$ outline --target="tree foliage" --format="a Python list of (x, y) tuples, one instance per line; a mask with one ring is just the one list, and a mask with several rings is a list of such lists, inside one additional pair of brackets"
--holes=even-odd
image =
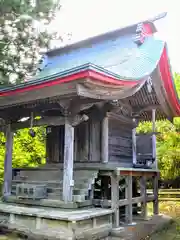
[(28, 75), (28, 74), (32, 75), (36, 69), (36, 65), (39, 59), (39, 52), (43, 49), (47, 49), (52, 38), (58, 38), (57, 33), (50, 33), (47, 28), (49, 23), (53, 18), (56, 12), (60, 6), (58, 0), (0, 0), (0, 85), (8, 85), (14, 83), (18, 83), (24, 80)]
[[(39, 165), (45, 163), (45, 128), (43, 127), (38, 127), (40, 128), (34, 128), (35, 132), (36, 130), (36, 135), (33, 139), (29, 134), (29, 129), (25, 129), (19, 130), (18, 131), (14, 133), (13, 152), (13, 168), (24, 167), (34, 167)], [(2, 182), (3, 176), (4, 166), (5, 146), (5, 137), (3, 133), (0, 133), (0, 183)]]

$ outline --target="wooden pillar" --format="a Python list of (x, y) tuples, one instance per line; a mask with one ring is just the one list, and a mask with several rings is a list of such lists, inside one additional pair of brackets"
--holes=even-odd
[(11, 191), (12, 177), (12, 160), (13, 142), (13, 135), (14, 135), (11, 129), (11, 125), (10, 124), (7, 126), (6, 135), (6, 148), (4, 164), (4, 177), (3, 192), (3, 196), (5, 197), (11, 195)]
[(147, 187), (146, 180), (147, 180), (145, 176), (141, 176), (140, 179), (140, 188), (141, 196), (143, 197), (143, 201), (141, 203), (141, 215), (146, 221), (147, 217)]
[(158, 192), (158, 185), (159, 173), (156, 173), (158, 174), (154, 176), (153, 179), (153, 192), (154, 196), (153, 207), (153, 212), (155, 215), (159, 214), (159, 207)]
[(113, 224), (115, 228), (118, 228), (119, 226), (120, 221), (119, 216), (119, 176), (115, 175), (112, 175), (111, 178), (111, 207), (114, 211), (114, 215)]
[(107, 116), (103, 118), (101, 130), (101, 159), (102, 163), (106, 163), (108, 162), (109, 154), (109, 150), (108, 152), (109, 146), (109, 123), (108, 118)]
[(67, 121), (65, 124), (65, 135), (64, 154), (64, 164), (63, 183), (63, 200), (66, 202), (70, 202), (73, 200), (72, 197), (72, 192), (74, 183), (73, 180), (73, 164), (74, 146), (74, 129)]
[(109, 191), (109, 176), (101, 176), (101, 185), (102, 195), (102, 199), (109, 199), (109, 194), (110, 196)]
[(156, 109), (152, 109), (152, 131), (154, 134), (152, 136), (152, 155), (155, 160), (155, 165), (156, 169), (158, 169), (158, 165), (156, 155), (156, 137), (155, 133), (156, 129), (156, 121), (155, 123), (156, 119)]
[(125, 177), (126, 181), (126, 184), (125, 197), (128, 201), (128, 205), (126, 207), (126, 212), (125, 210), (126, 217), (125, 215), (126, 221), (127, 222), (131, 224), (133, 219), (132, 220), (133, 215), (132, 217), (133, 212), (132, 203), (132, 175), (127, 176)]
[(136, 145), (136, 129), (135, 127), (132, 131), (132, 147), (133, 161), (134, 166), (135, 165), (137, 161)]

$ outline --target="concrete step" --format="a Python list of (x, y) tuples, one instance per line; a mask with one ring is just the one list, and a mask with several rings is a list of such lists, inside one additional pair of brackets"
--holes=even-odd
[[(87, 200), (88, 194), (89, 193), (87, 189), (77, 189), (73, 190), (73, 201), (76, 202), (85, 202), (83, 201)], [(51, 191), (49, 192), (48, 193), (47, 197), (48, 199), (57, 200), (62, 200), (63, 198), (63, 190), (59, 188), (53, 188), (55, 189), (49, 188), (51, 189), (47, 189)], [(16, 185), (13, 185), (11, 193), (14, 196), (16, 196)]]
[[(87, 199), (87, 195), (85, 194), (81, 194), (77, 195), (73, 194), (73, 201), (76, 202), (83, 202), (87, 200), (86, 197)], [(62, 193), (57, 194), (51, 193), (48, 194), (48, 199), (57, 200), (62, 200), (63, 198), (63, 197)]]
[[(34, 170), (29, 171), (25, 170), (21, 170), (14, 178), (16, 180), (35, 180), (33, 179), (40, 180), (63, 180), (63, 171), (61, 170), (55, 170), (51, 171), (43, 170)], [(97, 178), (98, 173), (97, 171), (89, 170), (75, 170), (73, 174), (73, 176), (74, 180), (78, 179), (87, 178)]]
[[(45, 184), (49, 186), (50, 185), (55, 183), (56, 185), (58, 182), (61, 187), (63, 184), (63, 179), (52, 180), (52, 179), (45, 180), (36, 176), (35, 178), (31, 179), (32, 178), (27, 178), (17, 177), (13, 179), (13, 183), (23, 183), (40, 184)], [(83, 183), (87, 188), (89, 183), (90, 185), (95, 183), (95, 180), (97, 176), (97, 175), (96, 171), (95, 174), (93, 171), (93, 173), (85, 175), (82, 175), (74, 177), (74, 185), (77, 186), (81, 186)]]
[[(63, 171), (61, 170), (54, 170), (50, 171), (46, 170), (37, 170), (33, 171), (21, 170), (21, 172), (15, 178), (12, 182), (12, 195), (16, 196), (16, 185), (19, 184), (23, 184), (42, 185), (46, 185), (48, 189), (48, 196), (47, 194), (48, 199), (58, 199), (56, 200), (62, 199), (63, 187)], [(98, 175), (98, 171), (90, 170), (76, 170), (75, 169), (73, 178), (74, 182), (73, 193), (73, 201), (76, 202), (83, 202), (88, 199), (89, 194), (89, 190), (91, 190), (94, 183)]]
[[(12, 183), (13, 185), (20, 184), (24, 184), (22, 183), (29, 184), (42, 185), (44, 184), (48, 186), (46, 187), (51, 187), (55, 188), (57, 187), (62, 188), (63, 186), (63, 181), (60, 182), (56, 181), (35, 181), (31, 180), (33, 181), (27, 180), (13, 180)], [(82, 189), (88, 189), (90, 190), (93, 183), (94, 185), (94, 179), (78, 179), (80, 180), (75, 180), (74, 183), (74, 188), (80, 189), (84, 188)]]
[[(63, 192), (63, 188), (57, 188), (49, 187), (47, 188), (48, 194), (52, 194), (56, 195), (57, 193), (57, 195), (62, 193)], [(73, 190), (73, 194), (76, 195), (82, 195), (80, 194), (84, 195), (83, 194), (87, 195), (89, 194), (89, 190), (87, 188), (85, 189), (74, 188)], [(16, 185), (12, 185), (12, 191), (15, 195), (16, 189)]]

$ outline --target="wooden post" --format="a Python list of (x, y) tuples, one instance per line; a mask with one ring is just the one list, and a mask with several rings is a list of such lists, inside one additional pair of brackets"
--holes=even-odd
[(137, 160), (136, 147), (136, 128), (135, 128), (133, 129), (132, 130), (132, 146), (133, 160), (133, 164), (136, 164)]
[(119, 226), (120, 221), (119, 216), (119, 176), (115, 175), (112, 175), (111, 178), (111, 207), (114, 211), (114, 216), (113, 223), (115, 228), (118, 228)]
[(157, 173), (157, 175), (153, 177), (153, 192), (154, 196), (153, 207), (153, 212), (155, 215), (159, 214), (159, 207), (158, 192), (158, 185), (159, 173)]
[(147, 180), (145, 176), (141, 176), (140, 179), (140, 188), (141, 196), (143, 197), (143, 201), (141, 203), (141, 216), (144, 217), (142, 218), (146, 220), (147, 218), (147, 187), (146, 180)]
[(72, 197), (72, 189), (74, 184), (73, 181), (73, 164), (74, 146), (74, 128), (67, 122), (66, 121), (65, 128), (65, 135), (64, 154), (64, 165), (63, 184), (63, 200), (66, 202), (70, 202), (73, 200)]
[(109, 199), (109, 187), (108, 189), (109, 183), (109, 176), (101, 176), (101, 182), (102, 196), (103, 199)]
[(108, 161), (109, 155), (108, 151), (109, 145), (109, 125), (108, 127), (109, 123), (108, 118), (107, 116), (103, 118), (101, 132), (101, 159), (102, 163), (107, 163)]
[(132, 218), (133, 211), (132, 204), (132, 175), (127, 176), (125, 177), (126, 181), (126, 184), (125, 197), (128, 201), (128, 205), (124, 208), (126, 208), (125, 215), (126, 213), (125, 219), (126, 217), (126, 223), (127, 221), (130, 225), (131, 224), (133, 219)]
[(6, 135), (6, 149), (4, 165), (4, 177), (3, 192), (3, 196), (5, 197), (11, 195), (11, 191), (12, 175), (12, 160), (13, 142), (13, 133), (11, 129), (11, 125), (10, 124), (7, 126)]
[[(155, 160), (155, 165), (156, 169), (158, 169), (158, 165), (156, 155), (156, 136), (154, 133), (152, 136), (152, 155)], [(156, 128), (156, 123), (155, 125), (156, 115), (156, 109), (152, 109), (152, 130), (155, 134)]]

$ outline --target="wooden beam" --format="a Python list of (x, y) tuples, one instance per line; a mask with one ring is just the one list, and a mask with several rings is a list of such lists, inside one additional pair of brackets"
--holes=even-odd
[(126, 207), (126, 214), (125, 218), (126, 216), (126, 221), (130, 224), (131, 224), (133, 219), (132, 218), (133, 211), (132, 204), (132, 175), (128, 175), (130, 176), (126, 176), (126, 185), (125, 194), (125, 198), (128, 199), (128, 205)]
[(157, 174), (157, 175), (153, 177), (153, 192), (154, 196), (153, 207), (153, 213), (156, 214), (154, 215), (159, 214), (159, 204), (158, 193), (158, 189), (159, 191), (158, 186), (159, 174)]
[[(55, 116), (57, 117), (43, 117), (43, 118), (39, 120), (34, 120), (33, 122), (33, 127), (46, 125), (51, 126), (55, 126), (64, 125), (65, 123), (65, 117)], [(72, 116), (68, 117), (68, 119), (69, 123), (73, 126), (77, 126), (79, 124), (84, 121), (87, 121), (89, 119), (87, 115), (83, 114), (84, 115), (80, 115)], [(18, 123), (12, 124), (12, 129), (16, 129), (29, 128), (30, 126), (30, 120), (28, 120), (24, 122), (20, 122)]]
[(158, 173), (155, 171), (148, 171), (148, 168), (147, 171), (138, 171), (138, 169), (135, 171), (128, 170), (130, 171), (126, 170), (122, 170), (120, 171), (120, 175), (125, 176), (130, 176), (128, 175), (137, 176), (135, 177), (140, 176), (144, 176), (149, 177), (154, 176)]
[(73, 197), (72, 192), (74, 184), (73, 181), (73, 165), (74, 147), (74, 127), (67, 122), (65, 124), (65, 136), (64, 155), (64, 161), (63, 186), (63, 201), (64, 199), (65, 203), (70, 202), (72, 202), (73, 199), (71, 198)]
[[(158, 164), (156, 156), (156, 136), (154, 133), (152, 136), (152, 152), (153, 150), (152, 155), (154, 160), (155, 158), (155, 166), (157, 170), (158, 168)], [(156, 109), (152, 109), (152, 132), (155, 132), (156, 128)]]
[(146, 178), (147, 177), (144, 176), (140, 177), (140, 189), (141, 195), (143, 199), (142, 203), (141, 204), (141, 214), (142, 216), (146, 221), (147, 217), (147, 191)]
[(133, 122), (131, 118), (123, 116), (119, 114), (111, 112), (108, 112), (107, 115), (109, 118), (118, 120), (122, 123), (123, 121), (124, 124), (128, 124), (134, 126), (136, 126), (136, 123)]
[(10, 124), (7, 126), (6, 133), (6, 150), (4, 164), (4, 177), (3, 192), (3, 196), (6, 197), (10, 195), (11, 195), (11, 191), (12, 173), (12, 160), (13, 142), (13, 133), (11, 129), (11, 125)]
[(108, 163), (109, 155), (109, 150), (108, 152), (109, 146), (109, 124), (108, 117), (104, 117), (102, 121), (101, 130), (101, 159), (102, 163)]
[(114, 211), (114, 218), (113, 223), (115, 228), (118, 228), (120, 223), (119, 214), (119, 176), (115, 175), (112, 175), (111, 178), (111, 207)]
[(136, 128), (135, 128), (133, 129), (132, 130), (132, 148), (133, 160), (133, 164), (136, 164), (137, 160), (136, 145)]

